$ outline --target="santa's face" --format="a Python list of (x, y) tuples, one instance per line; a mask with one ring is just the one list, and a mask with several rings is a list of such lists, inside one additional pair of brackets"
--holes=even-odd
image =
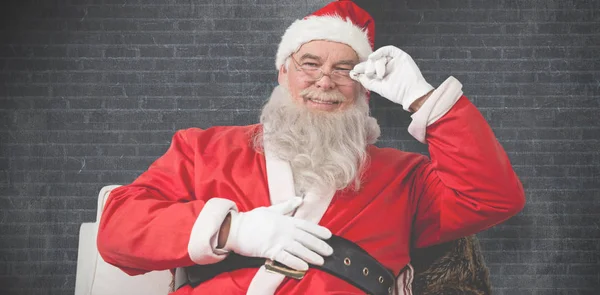
[[(285, 64), (279, 71), (279, 83), (287, 88), (294, 102), (316, 112), (333, 112), (345, 110), (352, 106), (359, 95), (360, 91), (364, 91), (360, 84), (343, 76), (359, 62), (356, 52), (348, 45), (331, 41), (315, 40), (302, 45), (298, 51), (294, 53), (288, 61), (287, 70)], [(314, 78), (320, 76), (320, 70), (324, 73), (316, 82)]]

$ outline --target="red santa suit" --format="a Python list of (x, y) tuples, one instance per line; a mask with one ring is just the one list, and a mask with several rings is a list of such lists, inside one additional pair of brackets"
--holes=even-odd
[[(329, 229), (332, 233), (353, 241), (398, 276), (409, 266), (411, 247), (425, 247), (479, 232), (503, 221), (520, 211), (524, 204), (524, 192), (505, 152), (482, 115), (460, 90), (460, 83), (452, 78), (439, 87), (414, 116), (409, 130), (416, 138), (428, 144), (430, 157), (389, 148), (368, 147), (370, 163), (364, 174), (360, 191), (345, 190), (319, 195), (309, 192), (295, 216), (315, 222)], [(131, 275), (197, 264), (211, 264), (223, 260), (228, 254), (216, 248), (216, 238), (221, 224), (229, 210), (247, 211), (262, 206), (269, 206), (294, 196), (293, 186), (288, 164), (269, 155), (257, 152), (252, 146), (252, 135), (261, 130), (261, 125), (216, 127), (205, 129), (192, 128), (175, 132), (170, 149), (132, 183), (113, 190), (104, 210), (99, 229), (98, 248), (104, 259)], [(261, 288), (269, 289), (276, 294), (364, 294), (361, 290), (334, 276), (311, 268), (301, 280), (290, 279), (267, 273), (262, 269), (243, 269), (221, 274), (195, 287), (185, 286), (173, 294), (261, 294)], [(398, 293), (409, 293), (410, 278), (405, 276), (398, 283)]]

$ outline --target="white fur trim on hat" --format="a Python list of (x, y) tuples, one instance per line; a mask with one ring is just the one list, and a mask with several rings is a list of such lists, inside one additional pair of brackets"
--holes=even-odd
[(349, 19), (344, 20), (339, 16), (333, 15), (331, 16), (311, 16), (304, 19), (296, 20), (285, 32), (279, 45), (276, 57), (276, 67), (278, 71), (284, 63), (288, 56), (297, 51), (305, 43), (315, 40), (327, 40), (346, 44), (353, 48), (357, 54), (360, 61), (366, 60), (369, 54), (373, 52), (369, 42), (367, 31), (362, 29), (357, 26)]

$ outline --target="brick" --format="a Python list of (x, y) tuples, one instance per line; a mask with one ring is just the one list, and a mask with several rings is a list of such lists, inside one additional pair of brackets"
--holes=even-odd
[(224, 59), (219, 59), (213, 60), (205, 59), (180, 58), (176, 59), (165, 59), (155, 60), (156, 70), (165, 71), (197, 71), (201, 70), (203, 71), (220, 70), (226, 68), (228, 61)]
[(129, 110), (122, 110), (124, 111), (113, 112), (99, 112), (101, 111), (91, 113), (89, 118), (90, 122), (107, 122), (111, 123), (118, 122), (155, 122), (160, 121), (161, 114), (159, 112), (155, 111)]
[(175, 20), (144, 20), (140, 21), (137, 21), (137, 29), (141, 31), (173, 31), (176, 27), (177, 21)]
[(145, 132), (126, 133), (122, 135), (122, 139), (121, 143), (126, 144), (134, 144), (138, 145), (143, 144), (148, 144), (156, 142), (170, 142), (174, 133), (175, 132), (169, 131), (148, 131)]
[(196, 45), (176, 45), (174, 46), (175, 54), (176, 57), (200, 57), (207, 56), (209, 51), (209, 46), (207, 45), (200, 44)]
[(177, 100), (177, 109), (180, 110), (200, 110), (210, 108), (211, 103), (209, 98), (203, 98), (199, 97), (201, 98), (181, 98)]
[(251, 23), (251, 19), (215, 19), (214, 21), (213, 19), (214, 30), (219, 31), (234, 31), (232, 32), (247, 31), (249, 28)]
[(106, 57), (134, 57), (138, 56), (139, 49), (134, 47), (112, 47), (110, 48), (106, 48), (104, 55)]
[(471, 35), (472, 34), (500, 34), (504, 33), (504, 25), (502, 24), (472, 24), (470, 25), (469, 26)]
[[(254, 72), (254, 71), (248, 74), (248, 82), (261, 83), (261, 84), (268, 83), (272, 83), (277, 80), (277, 73), (273, 71), (274, 72)], [(262, 99), (266, 99), (266, 96), (265, 98)]]
[(442, 59), (466, 59), (468, 58), (470, 54), (470, 50), (464, 49), (441, 49), (439, 53), (439, 58)]
[(74, 97), (97, 96), (119, 96), (123, 95), (123, 87), (119, 86), (95, 84), (89, 85), (63, 84), (54, 84), (52, 87), (52, 95), (55, 97)]
[(21, 172), (12, 172), (8, 178), (14, 183), (19, 183), (42, 182), (50, 182), (48, 183), (62, 182), (64, 178), (64, 173), (59, 171), (46, 171), (42, 172), (31, 171)]
[(103, 52), (104, 52), (101, 47), (80, 45), (79, 44), (75, 45), (71, 44), (67, 45), (67, 56), (72, 58), (95, 57), (103, 57)]
[(564, 23), (546, 23), (542, 24), (537, 24), (537, 33), (542, 34), (568, 34), (570, 31), (569, 25)]
[(177, 25), (177, 29), (181, 31), (204, 31), (213, 30), (214, 28), (214, 24), (213, 20), (209, 19), (195, 19), (191, 20), (178, 20), (176, 24)]
[(78, 83), (97, 83), (103, 80), (103, 76), (102, 73), (96, 72), (82, 72), (74, 71), (70, 73), (64, 73), (54, 74), (49, 77), (50, 82), (63, 83), (63, 82)]
[(212, 76), (212, 80), (227, 83), (239, 83), (248, 82), (250, 75), (249, 73), (231, 72), (215, 72)]
[(141, 101), (141, 108), (144, 109), (151, 109), (164, 110), (175, 109), (176, 102), (174, 99), (154, 98), (146, 98)]
[(69, 108), (72, 109), (99, 109), (103, 108), (104, 103), (104, 99), (94, 98), (80, 98), (76, 99), (70, 99), (68, 100)]
[[(187, 123), (200, 124), (197, 126), (203, 126), (202, 123), (211, 124), (208, 126), (225, 125), (233, 123), (233, 115), (231, 112), (217, 111), (203, 111), (205, 110), (194, 111), (178, 110), (175, 112), (167, 113), (162, 117), (163, 121), (176, 122), (183, 122)], [(213, 123), (214, 122), (219, 122), (219, 124)]]
[(158, 84), (136, 84), (126, 85), (122, 86), (127, 97), (148, 96), (194, 96), (196, 92), (196, 86), (192, 85), (172, 84)]
[[(139, 175), (139, 173), (130, 171), (112, 171), (108, 172), (99, 172), (99, 183), (110, 184), (125, 183), (129, 183), (136, 179)], [(89, 209), (94, 209), (96, 205), (93, 206)], [(161, 155), (159, 154), (157, 157)]]
[(122, 19), (107, 19), (109, 20), (104, 20), (102, 23), (102, 27), (104, 31), (134, 31), (138, 30), (138, 22), (132, 20)]
[(532, 83), (536, 81), (536, 75), (533, 73), (526, 72), (524, 73), (505, 73), (503, 74), (504, 80), (505, 82), (510, 83)]
[[(138, 150), (139, 156), (146, 156), (158, 158), (157, 157), (164, 154), (167, 150), (169, 146), (169, 144), (152, 144), (150, 145), (143, 145), (138, 147)], [(176, 132), (172, 132), (173, 134)]]
[(73, 31), (98, 31), (103, 30), (103, 22), (102, 20), (94, 19), (85, 19), (84, 17), (83, 21), (80, 17), (80, 19), (67, 19), (65, 22), (68, 30)]
[(109, 72), (105, 74), (104, 75), (104, 81), (110, 84), (118, 84), (137, 83), (141, 82), (140, 76), (141, 77), (145, 75), (154, 74), (154, 73), (143, 72), (139, 74), (134, 72), (134, 73), (113, 72)]
[(170, 47), (164, 46), (163, 47), (155, 46), (145, 47), (139, 47), (140, 57), (173, 57), (174, 55), (174, 47)]
[(521, 35), (532, 35), (537, 33), (538, 31), (538, 26), (534, 23), (509, 23), (504, 26), (505, 28), (505, 32), (512, 35), (516, 34)]
[(534, 54), (534, 50), (530, 48), (503, 48), (502, 50), (503, 54), (503, 58), (508, 59), (515, 59), (532, 58)]
[(487, 16), (483, 13), (467, 10), (427, 10), (423, 12), (423, 20), (427, 22), (446, 22), (450, 23), (475, 22), (484, 22), (487, 20)]
[[(25, 99), (21, 97), (18, 98), (4, 98), (0, 101), (0, 105), (3, 110), (28, 109), (32, 109), (32, 105), (33, 99)], [(5, 118), (8, 118), (8, 115), (4, 115)]]
[(121, 43), (134, 45), (137, 44), (153, 44), (157, 45), (176, 44), (193, 44), (194, 37), (190, 35), (177, 32), (161, 33), (154, 32), (150, 33), (138, 33), (136, 34), (130, 33), (118, 35), (123, 39)]
[(471, 58), (474, 59), (492, 59), (497, 60), (501, 58), (501, 50), (497, 49), (472, 49), (470, 50)]
[(120, 70), (127, 71), (146, 71), (155, 70), (154, 61), (146, 59), (142, 60), (135, 60), (113, 59), (105, 59), (101, 60), (97, 59), (87, 59), (82, 61), (82, 70), (105, 71), (116, 71)]
[(183, 83), (205, 83), (213, 81), (212, 77), (214, 77), (212, 73), (207, 71), (197, 72), (199, 71), (193, 72), (189, 71), (191, 72), (181, 72), (177, 73), (177, 78), (176, 82)]

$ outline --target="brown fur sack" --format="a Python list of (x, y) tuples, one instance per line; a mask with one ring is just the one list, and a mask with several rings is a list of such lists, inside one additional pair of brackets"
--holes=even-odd
[(489, 276), (489, 272), (484, 260), (478, 239), (473, 235), (450, 242), (422, 249), (413, 250), (411, 257), (411, 263), (415, 270), (415, 277), (413, 281), (412, 288), (414, 295), (491, 295), (491, 285)]

